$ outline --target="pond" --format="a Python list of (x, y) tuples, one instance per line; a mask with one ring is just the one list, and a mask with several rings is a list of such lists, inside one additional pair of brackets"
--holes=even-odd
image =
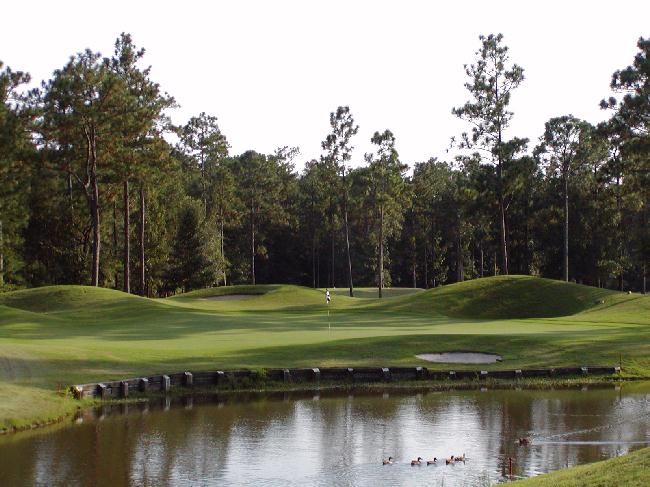
[[(388, 389), (373, 393), (358, 391), (245, 394), (229, 394), (153, 400), (146, 404), (116, 404), (82, 414), (74, 423), (42, 431), (0, 437), (0, 485), (22, 486), (81, 485), (139, 486), (285, 485), (306, 486), (356, 485), (361, 486), (395, 485), (474, 486), (489, 485), (509, 480), (508, 459), (513, 458), (513, 478), (532, 476), (561, 468), (617, 456), (650, 443), (650, 384), (629, 383), (619, 387), (548, 390), (513, 390), (421, 391)], [(444, 459), (436, 466), (410, 467), (410, 459), (418, 457)], [(466, 453), (466, 461), (445, 466), (444, 457)], [(521, 447), (516, 439), (530, 436), (533, 444)], [(382, 457), (394, 456), (396, 464), (382, 466)]]

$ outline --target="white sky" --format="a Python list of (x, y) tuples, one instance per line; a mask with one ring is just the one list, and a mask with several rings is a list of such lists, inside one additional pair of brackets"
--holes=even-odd
[(503, 33), (513, 61), (525, 68), (526, 80), (513, 95), (511, 107), (516, 114), (509, 135), (527, 137), (536, 142), (543, 130), (543, 123), (551, 117), (570, 113), (594, 123), (608, 116), (597, 107), (600, 100), (609, 95), (610, 74), (632, 62), (639, 36), (650, 37), (650, 1), (541, 1), (353, 1), (142, 1), (56, 1), (5, 2), (0, 19), (0, 59), (15, 70), (29, 71), (38, 82), (66, 63), (69, 56), (87, 47), (110, 56), (116, 37), (123, 31), (131, 33), (136, 46), (147, 48), (145, 63), (152, 65), (152, 77), (182, 105), (170, 115), (179, 124), (203, 111), (216, 116), (236, 155), (248, 149), (270, 153), (278, 146), (297, 146), (301, 149), (298, 165), (321, 154), (320, 143), (329, 131), (329, 113), (341, 105), (349, 105), (360, 129), (354, 143), (353, 166), (363, 164), (363, 152), (372, 150), (369, 139), (374, 131), (389, 128), (397, 137), (397, 148), (403, 161), (409, 164), (436, 156), (445, 159), (450, 138), (469, 128), (450, 114), (452, 108), (467, 101), (463, 64), (472, 63), (479, 45), (478, 34)]

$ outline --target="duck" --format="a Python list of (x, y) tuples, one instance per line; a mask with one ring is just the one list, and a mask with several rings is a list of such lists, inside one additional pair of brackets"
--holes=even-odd
[(453, 464), (454, 462), (454, 457), (453, 455), (449, 458), (447, 458), (445, 459), (446, 465)]
[(463, 453), (462, 456), (454, 456), (453, 459), (454, 461), (458, 461), (465, 462), (465, 453)]
[(523, 437), (518, 439), (518, 444), (521, 446), (527, 446), (531, 444), (532, 442), (532, 440), (528, 437)]
[(393, 457), (389, 456), (387, 459), (383, 459), (383, 465), (386, 465), (393, 464)]
[(437, 464), (437, 458), (435, 457), (434, 456), (433, 460), (431, 460), (427, 461), (427, 465), (432, 465)]
[(414, 466), (421, 465), (422, 459), (421, 457), (418, 457), (417, 460), (412, 460), (411, 462), (411, 466)]

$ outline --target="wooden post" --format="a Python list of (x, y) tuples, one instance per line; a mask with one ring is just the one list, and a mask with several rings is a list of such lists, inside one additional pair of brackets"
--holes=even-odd
[(129, 383), (126, 381), (121, 381), (120, 385), (121, 393), (121, 397), (124, 398), (128, 398), (129, 392)]
[(110, 395), (109, 390), (105, 384), (99, 383), (97, 386), (98, 391), (98, 395), (99, 395), (101, 400), (108, 400), (110, 399)]
[(313, 375), (313, 377), (316, 382), (319, 382), (320, 380), (320, 369), (318, 368), (314, 368), (312, 369)]
[(291, 381), (290, 373), (289, 369), (283, 369), (283, 382), (287, 383)]
[(392, 380), (391, 379), (391, 375), (390, 370), (391, 369), (384, 367), (380, 370), (382, 371), (382, 376), (383, 380), (388, 381)]
[(215, 380), (217, 385), (219, 385), (225, 382), (226, 378), (224, 371), (217, 371), (215, 375)]
[(148, 378), (141, 378), (140, 381), (139, 385), (140, 387), (140, 392), (147, 392), (149, 386), (149, 382)]
[(163, 375), (162, 377), (161, 390), (164, 392), (168, 392), (171, 388), (171, 384), (170, 377), (166, 375)]
[(193, 375), (191, 372), (187, 371), (185, 372), (184, 373), (183, 382), (185, 386), (186, 387), (193, 387)]

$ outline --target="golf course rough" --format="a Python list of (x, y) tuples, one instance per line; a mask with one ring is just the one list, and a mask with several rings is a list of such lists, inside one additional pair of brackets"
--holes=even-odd
[[(334, 290), (332, 304), (325, 304), (324, 291), (289, 285), (234, 286), (206, 289), (165, 299), (152, 300), (107, 289), (78, 286), (53, 286), (0, 294), (0, 429), (8, 430), (54, 420), (72, 412), (80, 404), (64, 393), (68, 385), (163, 373), (169, 371), (243, 368), (423, 365), (431, 368), (433, 364), (414, 358), (417, 354), (468, 350), (494, 353), (503, 357), (503, 361), (484, 366), (487, 370), (604, 364), (618, 364), (622, 356), (624, 373), (629, 377), (650, 377), (650, 298), (533, 277), (501, 276), (464, 282), (428, 290), (387, 290), (385, 299), (370, 298), (372, 289), (359, 289), (362, 298), (351, 298), (342, 290)], [(254, 295), (247, 299), (205, 299), (225, 295)], [(455, 369), (473, 368), (469, 365), (454, 365)], [(450, 368), (440, 363), (440, 370)]]

